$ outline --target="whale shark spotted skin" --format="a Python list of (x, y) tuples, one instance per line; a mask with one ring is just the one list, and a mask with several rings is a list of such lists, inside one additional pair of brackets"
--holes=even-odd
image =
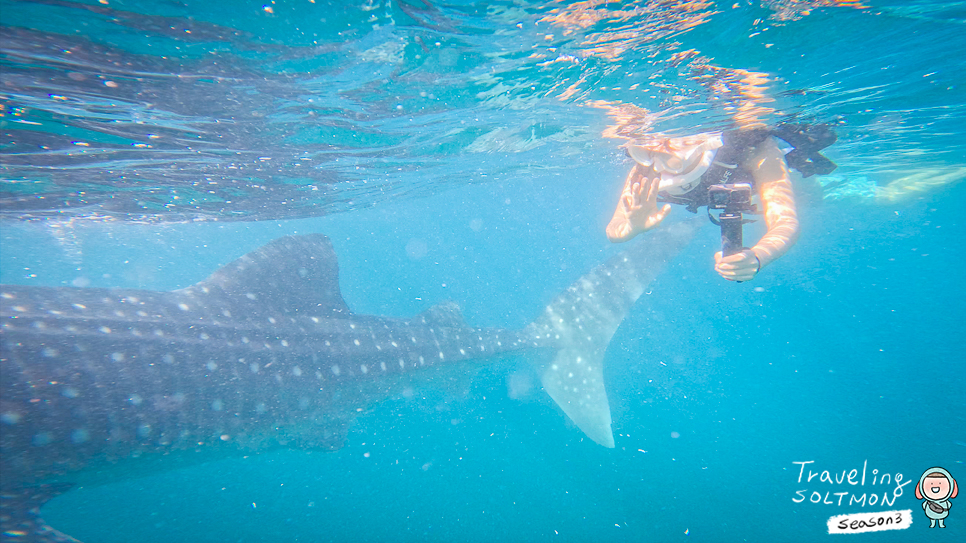
[(692, 228), (680, 227), (651, 236), (591, 271), (554, 299), (534, 322), (522, 330), (482, 329), (466, 325), (455, 304), (443, 303), (413, 318), (402, 319), (353, 314), (339, 290), (337, 259), (329, 239), (321, 234), (283, 237), (234, 261), (192, 287), (169, 292), (120, 289), (0, 286), (0, 541), (75, 541), (43, 523), (39, 507), (77, 483), (96, 484), (118, 462), (143, 464), (149, 470), (279, 447), (336, 449), (341, 446), (354, 413), (371, 402), (392, 397), (413, 375), (535, 347), (556, 351), (537, 368), (546, 391), (583, 432), (603, 446), (614, 447), (609, 407), (603, 380), (603, 357), (608, 343), (626, 313), (663, 266), (690, 239)]

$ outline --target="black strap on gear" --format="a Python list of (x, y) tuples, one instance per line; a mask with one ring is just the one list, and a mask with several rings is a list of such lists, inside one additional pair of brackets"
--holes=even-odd
[(833, 144), (837, 140), (837, 136), (833, 129), (827, 124), (781, 123), (772, 130), (771, 134), (783, 140), (795, 148), (784, 156), (790, 167), (796, 169), (806, 178), (816, 174), (827, 175), (836, 169), (836, 164), (818, 152)]

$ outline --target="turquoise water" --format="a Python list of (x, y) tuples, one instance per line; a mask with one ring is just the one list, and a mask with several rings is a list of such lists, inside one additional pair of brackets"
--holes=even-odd
[[(457, 301), (471, 325), (519, 328), (531, 321), (554, 295), (617, 249), (602, 235), (628, 167), (617, 140), (600, 135), (618, 122), (600, 103), (637, 105), (635, 124), (680, 134), (728, 126), (735, 70), (759, 73), (768, 98), (752, 100), (768, 123), (796, 117), (835, 124), (840, 139), (827, 153), (840, 167), (827, 178), (796, 179), (802, 237), (794, 249), (747, 284), (725, 283), (711, 268), (719, 232), (708, 222), (637, 303), (609, 346), (605, 372), (617, 446), (606, 450), (583, 436), (538, 388), (510, 393), (514, 376), (527, 376), (526, 355), (469, 366), (463, 384), (421, 388), (413, 398), (388, 400), (359, 416), (344, 448), (335, 452), (274, 451), (70, 491), (43, 508), (49, 523), (83, 541), (820, 541), (830, 515), (911, 508), (914, 522), (908, 530), (851, 536), (878, 541), (958, 541), (966, 524), (962, 498), (954, 500), (946, 530), (931, 530), (912, 489), (924, 469), (940, 465), (966, 483), (966, 401), (961, 341), (966, 313), (962, 270), (964, 190), (964, 4), (870, 2), (867, 8), (798, 2), (715, 4), (661, 3), (487, 3), (163, 2), (3, 2), (3, 172), (0, 282), (34, 285), (114, 286), (166, 290), (188, 286), (237, 257), (283, 234), (325, 232), (339, 253), (343, 296), (356, 313), (409, 316), (444, 300)], [(812, 492), (892, 493), (895, 484), (872, 485), (872, 469), (913, 480), (891, 506), (810, 503)], [(798, 481), (801, 461), (818, 471), (868, 470), (865, 486)], [(548, 19), (562, 13), (584, 14), (566, 23)], [(690, 214), (675, 208), (669, 221), (688, 220)], [(758, 222), (746, 228), (748, 240), (762, 233)]]

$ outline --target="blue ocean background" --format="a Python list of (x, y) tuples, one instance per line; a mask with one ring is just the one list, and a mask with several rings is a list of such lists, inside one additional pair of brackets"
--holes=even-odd
[[(676, 208), (668, 221), (703, 221), (698, 235), (649, 287), (610, 343), (604, 366), (617, 448), (606, 449), (585, 438), (532, 380), (526, 354), (469, 364), (464, 386), (420, 386), (412, 399), (388, 399), (359, 415), (341, 451), (275, 450), (74, 490), (51, 501), (42, 511), (49, 524), (83, 541), (273, 542), (282, 541), (825, 541), (828, 516), (911, 508), (914, 521), (908, 530), (842, 537), (881, 541), (958, 541), (966, 531), (966, 496), (954, 500), (946, 530), (929, 530), (913, 488), (923, 470), (942, 465), (966, 485), (965, 225), (966, 185), (954, 181), (891, 201), (874, 198), (871, 187), (921, 169), (964, 168), (964, 4), (850, 6), (812, 3), (813, 12), (749, 37), (748, 24), (773, 17), (778, 2), (714, 7), (710, 22), (663, 39), (699, 46), (718, 65), (753, 68), (776, 76), (788, 87), (826, 90), (794, 106), (822, 121), (841, 120), (840, 141), (826, 153), (839, 164), (836, 191), (799, 179), (801, 239), (789, 253), (747, 284), (725, 282), (712, 269), (720, 233), (707, 219)], [(478, 79), (460, 84), (460, 65), (445, 74), (452, 104), (411, 121), (386, 116), (343, 158), (350, 163), (320, 215), (255, 220), (130, 221), (117, 212), (110, 221), (92, 211), (20, 211), (7, 199), (0, 237), (0, 283), (174, 290), (193, 284), (228, 262), (280, 236), (322, 231), (332, 239), (339, 257), (343, 295), (353, 312), (408, 317), (446, 300), (456, 301), (470, 325), (520, 329), (535, 318), (554, 295), (619, 249), (603, 234), (629, 164), (615, 141), (597, 137), (609, 121), (603, 112), (565, 100), (516, 96), (533, 107), (486, 103)], [(269, 43), (285, 42), (289, 4), (208, 2), (204, 5), (165, 3), (136, 8), (242, 28)], [(641, 48), (607, 65), (586, 67), (585, 98), (631, 101), (626, 88), (607, 91), (654, 50)], [(891, 495), (896, 485), (872, 485), (872, 469), (911, 481), (892, 505), (863, 507), (794, 501), (797, 491)], [(2, 2), (6, 35), (24, 27), (71, 34), (84, 25), (64, 19), (34, 20), (43, 9), (71, 9), (64, 3)], [(481, 128), (451, 147), (435, 138), (458, 128), (462, 120), (532, 134), (533, 146), (503, 144), (467, 152), (488, 130)], [(24, 149), (4, 141), (5, 192), (29, 179), (58, 176), (55, 168), (38, 175)], [(682, 92), (695, 111), (668, 121), (668, 131), (714, 126), (720, 112), (700, 108), (706, 97)], [(799, 480), (799, 461), (816, 471), (869, 471), (862, 487)], [(458, 9), (470, 40), (500, 39), (480, 25), (494, 7), (463, 2)], [(414, 85), (394, 79), (414, 61), (407, 57), (402, 68), (376, 76), (357, 67), (339, 72), (340, 84)], [(346, 40), (392, 41), (415, 33), (396, 12), (396, 22)], [(143, 52), (151, 41), (134, 31), (103, 38), (117, 48)], [(314, 70), (320, 56), (273, 61), (278, 73)], [(503, 69), (480, 48), (467, 73)], [(519, 21), (531, 21), (540, 7), (504, 1), (501, 9), (520, 8)], [(554, 141), (550, 136), (579, 125), (590, 137)], [(6, 118), (30, 95), (4, 94)], [(536, 71), (517, 76), (548, 87), (552, 75)], [(320, 33), (337, 36), (333, 15), (319, 24)], [(760, 221), (745, 228), (747, 240), (764, 232)], [(268, 52), (238, 53), (258, 64)], [(667, 85), (688, 90), (668, 71)], [(394, 97), (373, 101), (393, 111)], [(92, 28), (107, 22), (88, 11)], [(770, 31), (777, 46), (759, 46)], [(379, 16), (400, 6), (380, 3)], [(272, 4), (279, 17), (261, 17)], [(644, 95), (638, 105), (659, 109)]]

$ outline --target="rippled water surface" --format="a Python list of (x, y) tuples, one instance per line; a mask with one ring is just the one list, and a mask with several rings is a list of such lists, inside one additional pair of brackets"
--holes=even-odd
[(381, 200), (430, 193), (460, 186), (566, 171), (571, 164), (615, 160), (618, 140), (653, 131), (676, 133), (729, 127), (737, 109), (768, 123), (791, 119), (836, 124), (840, 137), (831, 155), (840, 165), (835, 179), (821, 181), (835, 192), (869, 198), (878, 188), (927, 170), (933, 174), (910, 182), (942, 184), (963, 177), (964, 6), (937, 2), (772, 1), (732, 3), (656, 1), (603, 2), (350, 2), (120, 1), (4, 1), (2, 5), (3, 215), (8, 218), (99, 217), (133, 221), (302, 217), (367, 206)]

